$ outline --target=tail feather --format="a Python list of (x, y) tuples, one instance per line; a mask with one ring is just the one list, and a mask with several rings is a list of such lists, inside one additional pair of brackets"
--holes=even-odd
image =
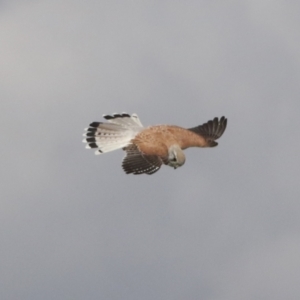
[(98, 148), (95, 154), (99, 154), (112, 151), (118, 149), (126, 147), (136, 135), (139, 132), (144, 128), (141, 124), (139, 125), (134, 117), (124, 113), (122, 114), (115, 114), (112, 116), (104, 116), (104, 118), (108, 120), (109, 123), (95, 122), (91, 123), (89, 128), (86, 129), (85, 138), (83, 142), (87, 143), (86, 148)]
[(103, 115), (103, 116), (109, 123), (116, 124), (120, 125), (127, 128), (142, 128), (143, 126), (140, 121), (137, 115), (135, 114), (130, 115), (126, 113), (121, 113), (123, 114), (113, 114), (112, 116), (110, 115)]

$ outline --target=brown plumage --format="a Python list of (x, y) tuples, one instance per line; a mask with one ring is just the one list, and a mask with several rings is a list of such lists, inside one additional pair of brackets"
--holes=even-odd
[(162, 164), (165, 164), (175, 168), (182, 166), (185, 161), (185, 156), (182, 150), (191, 147), (216, 147), (218, 144), (215, 140), (221, 137), (225, 130), (227, 125), (227, 121), (226, 117), (216, 118), (202, 125), (188, 129), (171, 125), (160, 125), (144, 128), (136, 114), (130, 115), (125, 113), (121, 114), (115, 114), (112, 116), (105, 115), (104, 117), (109, 123), (92, 122), (85, 135), (84, 142), (88, 143), (87, 148), (98, 148), (96, 154), (107, 152), (121, 148), (126, 151), (126, 155), (123, 160), (122, 167), (127, 174), (131, 173), (136, 174), (152, 174), (159, 170)]

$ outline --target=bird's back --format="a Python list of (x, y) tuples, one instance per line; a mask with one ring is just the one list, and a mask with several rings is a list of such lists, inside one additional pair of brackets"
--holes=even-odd
[(205, 139), (201, 136), (187, 129), (178, 126), (172, 125), (155, 125), (157, 126), (152, 126), (145, 129), (136, 135), (132, 142), (139, 147), (143, 153), (149, 154), (153, 154), (158, 152), (162, 155), (167, 155), (169, 147), (173, 145), (179, 145), (180, 149), (185, 149), (189, 147), (205, 147)]

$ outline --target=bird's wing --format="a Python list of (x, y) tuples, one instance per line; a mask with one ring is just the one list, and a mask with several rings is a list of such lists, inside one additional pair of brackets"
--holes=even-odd
[(218, 144), (214, 141), (221, 137), (225, 130), (227, 125), (227, 120), (224, 116), (219, 119), (217, 117), (212, 120), (211, 120), (204, 124), (193, 128), (190, 128), (189, 130), (205, 138), (206, 141), (211, 142), (211, 146), (215, 146)]
[(159, 170), (162, 164), (162, 161), (160, 157), (155, 155), (145, 155), (139, 151), (138, 147), (136, 145), (132, 144), (123, 149), (126, 151), (126, 155), (124, 159), (123, 158), (122, 166), (125, 172), (128, 174), (132, 173), (136, 175), (145, 173), (149, 175), (154, 173)]

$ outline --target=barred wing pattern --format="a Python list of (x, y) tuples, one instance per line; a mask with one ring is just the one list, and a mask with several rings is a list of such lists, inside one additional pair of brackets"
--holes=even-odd
[(211, 148), (218, 145), (218, 143), (214, 141), (221, 137), (225, 130), (227, 125), (227, 120), (224, 116), (219, 119), (217, 117), (212, 120), (211, 120), (204, 124), (193, 128), (189, 128), (189, 130), (202, 136), (209, 142)]
[(158, 171), (160, 168), (162, 164), (162, 160), (159, 156), (151, 155), (143, 155), (139, 150), (137, 146), (133, 144), (132, 144), (127, 147), (123, 149), (126, 151), (126, 155), (122, 163), (123, 170), (128, 174), (132, 173), (136, 175), (145, 173), (146, 174), (150, 175)]

